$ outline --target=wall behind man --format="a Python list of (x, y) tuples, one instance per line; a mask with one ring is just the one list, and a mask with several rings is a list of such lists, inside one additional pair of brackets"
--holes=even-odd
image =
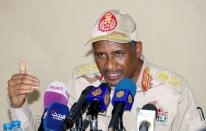
[(67, 83), (71, 76), (73, 68), (84, 63), (89, 63), (93, 61), (92, 55), (86, 55), (90, 47), (84, 46), (90, 35), (92, 24), (97, 17), (105, 10), (115, 8), (125, 10), (135, 19), (139, 33), (139, 39), (143, 41), (144, 53), (149, 59), (155, 63), (166, 67), (177, 72), (186, 78), (190, 83), (193, 92), (201, 106), (206, 109), (205, 83), (206, 77), (206, 62), (204, 58), (206, 46), (205, 42), (206, 26), (206, 0), (146, 0), (118, 0), (111, 1), (107, 0), (103, 1), (91, 0), (60, 0), (62, 1), (50, 0), (0, 0), (0, 89), (0, 124), (9, 121), (7, 89), (7, 82), (11, 75), (19, 72), (18, 65), (21, 60), (25, 60), (29, 68), (27, 72), (37, 77), (41, 80), (41, 85), (38, 90), (30, 96), (30, 104), (33, 114), (42, 114), (43, 92), (51, 81), (57, 80)]

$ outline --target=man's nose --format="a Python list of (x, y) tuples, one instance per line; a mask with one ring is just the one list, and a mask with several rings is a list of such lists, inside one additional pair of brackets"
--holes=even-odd
[(114, 69), (116, 66), (116, 61), (113, 57), (109, 57), (106, 64), (106, 68), (109, 70), (114, 70)]

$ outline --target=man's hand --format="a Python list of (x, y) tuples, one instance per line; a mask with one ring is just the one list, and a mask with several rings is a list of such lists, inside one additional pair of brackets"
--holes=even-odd
[(25, 62), (20, 62), (19, 68), (20, 72), (20, 74), (14, 74), (8, 82), (8, 93), (10, 98), (11, 104), (12, 107), (17, 108), (21, 107), (24, 103), (26, 99), (26, 96), (31, 93), (34, 92), (35, 88), (36, 90), (40, 84), (40, 80), (35, 77), (31, 75), (27, 74), (26, 70), (26, 66)]

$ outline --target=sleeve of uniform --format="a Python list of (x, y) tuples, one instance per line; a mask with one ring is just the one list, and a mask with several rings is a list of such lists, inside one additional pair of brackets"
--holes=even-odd
[(21, 121), (21, 126), (23, 130), (24, 131), (37, 131), (40, 123), (40, 118), (38, 116), (35, 118), (33, 117), (30, 109), (29, 108), (27, 100), (22, 106), (23, 107), (18, 108), (14, 108), (10, 107), (10, 112), (12, 119), (12, 120), (16, 120), (16, 119)]
[(202, 117), (198, 109), (197, 110), (197, 105), (190, 89), (187, 83), (186, 85), (183, 89), (180, 94), (180, 97), (177, 108), (177, 113), (173, 122), (172, 129), (172, 131), (199, 131), (205, 126), (206, 122)]

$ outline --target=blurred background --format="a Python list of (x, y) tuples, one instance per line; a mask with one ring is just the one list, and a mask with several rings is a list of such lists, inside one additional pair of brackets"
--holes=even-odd
[(139, 39), (143, 42), (144, 53), (147, 58), (154, 63), (168, 68), (182, 75), (185, 79), (189, 81), (192, 90), (198, 102), (205, 111), (206, 107), (205, 83), (206, 79), (206, 62), (205, 58), (206, 54), (206, 0), (106, 0), (102, 1), (98, 0), (0, 0), (0, 97), (0, 125), (9, 121), (7, 87), (7, 83), (13, 73), (19, 73), (19, 62), (22, 60), (26, 61), (28, 67), (27, 72), (37, 77), (41, 80), (41, 85), (36, 93), (31, 95), (30, 106), (33, 114), (42, 114), (43, 96), (44, 91), (52, 81), (56, 80), (67, 83), (71, 77), (72, 71), (76, 66), (86, 63), (92, 63), (93, 59), (92, 55), (87, 55), (87, 52), (91, 49), (90, 46), (85, 46), (86, 42), (90, 37), (92, 26), (96, 18), (106, 10), (111, 9), (120, 9), (126, 11), (133, 17), (136, 22), (139, 35)]

